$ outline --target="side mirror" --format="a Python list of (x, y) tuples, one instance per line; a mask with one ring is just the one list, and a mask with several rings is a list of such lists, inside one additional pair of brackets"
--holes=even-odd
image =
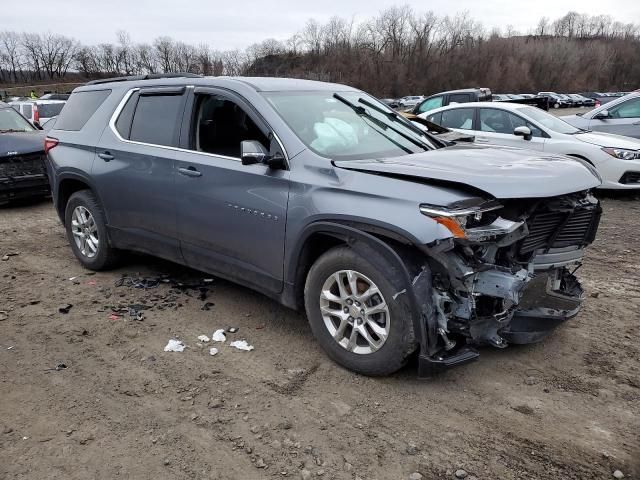
[(250, 165), (258, 163), (265, 163), (269, 156), (268, 152), (260, 142), (252, 140), (246, 140), (241, 142), (241, 160), (243, 165)]
[(283, 169), (286, 167), (285, 158), (280, 152), (270, 155), (269, 153), (260, 142), (252, 140), (246, 140), (241, 142), (241, 160), (243, 165), (250, 165), (258, 163), (266, 164), (270, 169)]
[(610, 114), (608, 110), (605, 109), (598, 113), (592, 118), (597, 119), (606, 119), (610, 118)]
[(39, 122), (38, 121), (34, 121), (32, 122), (34, 127), (39, 130), (43, 130), (43, 128)]
[(520, 126), (515, 128), (513, 133), (515, 136), (519, 136), (523, 137), (524, 140), (529, 141), (531, 140), (533, 136), (531, 131), (529, 127), (525, 126)]

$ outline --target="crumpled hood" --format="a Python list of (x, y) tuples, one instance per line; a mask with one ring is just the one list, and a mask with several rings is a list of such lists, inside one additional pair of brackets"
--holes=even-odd
[(366, 160), (334, 161), (336, 167), (357, 171), (413, 177), (465, 184), (484, 191), (496, 198), (528, 198), (556, 196), (589, 189), (600, 185), (601, 181), (590, 169), (577, 160), (565, 156), (546, 154), (528, 150), (506, 147), (491, 147), (472, 145), (457, 145), (422, 153), (389, 158)]
[(575, 138), (581, 141), (603, 147), (611, 147), (634, 150), (640, 150), (640, 140), (625, 136), (600, 132), (591, 132), (587, 133), (579, 133), (574, 135)]
[(22, 132), (0, 133), (0, 159), (17, 155), (20, 155), (37, 152), (44, 150), (44, 139), (45, 135), (40, 131), (35, 131), (33, 132)]

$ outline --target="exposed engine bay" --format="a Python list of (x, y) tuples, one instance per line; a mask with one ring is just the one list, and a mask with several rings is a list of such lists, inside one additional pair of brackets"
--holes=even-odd
[(432, 301), (438, 339), (438, 356), (466, 345), (489, 345), (503, 349), (510, 343), (530, 343), (540, 341), (562, 322), (577, 314), (584, 296), (582, 288), (574, 274), (581, 264), (584, 247), (594, 240), (601, 214), (599, 203), (588, 191), (551, 198), (507, 200), (487, 203), (483, 208), (470, 211), (461, 206), (444, 212), (435, 207), (423, 206), (421, 211), (444, 225), (454, 234), (454, 238), (428, 245), (426, 250), (431, 260), (430, 267), (433, 277)]

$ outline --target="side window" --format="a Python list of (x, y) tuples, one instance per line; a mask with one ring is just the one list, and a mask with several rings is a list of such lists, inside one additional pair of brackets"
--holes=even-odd
[(526, 126), (531, 130), (533, 137), (539, 137), (537, 138), (543, 137), (542, 131), (534, 125), (527, 121), (521, 117), (515, 114), (507, 113), (511, 123), (512, 129), (511, 134), (518, 126)]
[(418, 113), (422, 113), (441, 107), (443, 102), (443, 97), (439, 96), (425, 100), (418, 108)]
[(269, 151), (270, 143), (267, 137), (254, 121), (240, 105), (222, 96), (206, 95), (198, 95), (192, 126), (192, 149), (203, 152), (236, 158), (241, 158), (241, 142), (245, 140), (252, 140), (259, 141)]
[(439, 112), (438, 113), (431, 115), (428, 116), (427, 119), (428, 120), (439, 125), (441, 124), (442, 114), (443, 113)]
[(131, 126), (130, 140), (157, 145), (176, 146), (181, 119), (183, 102), (183, 95), (147, 95), (141, 94), (138, 101)]
[(634, 98), (636, 99), (631, 99), (623, 103), (612, 108), (609, 111), (612, 118), (640, 118), (640, 98)]
[(456, 103), (467, 103), (471, 101), (470, 95), (468, 94), (450, 94), (449, 97), (449, 104)]
[(448, 128), (452, 128), (469, 130), (473, 129), (474, 108), (458, 108), (450, 110), (444, 111), (443, 110), (440, 125)]
[(32, 105), (30, 104), (24, 104), (23, 107), (23, 114), (27, 119), (31, 119), (32, 117)]
[(487, 108), (481, 108), (479, 114), (480, 125), (479, 130), (485, 132), (508, 134), (512, 134), (514, 129), (511, 124), (508, 113), (502, 110)]

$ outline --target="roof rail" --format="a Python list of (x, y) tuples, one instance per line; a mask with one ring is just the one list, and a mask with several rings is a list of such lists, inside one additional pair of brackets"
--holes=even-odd
[(84, 85), (94, 85), (115, 82), (130, 81), (147, 80), (167, 78), (201, 78), (202, 75), (186, 72), (176, 72), (172, 73), (150, 74), (141, 75), (115, 77), (90, 81)]

